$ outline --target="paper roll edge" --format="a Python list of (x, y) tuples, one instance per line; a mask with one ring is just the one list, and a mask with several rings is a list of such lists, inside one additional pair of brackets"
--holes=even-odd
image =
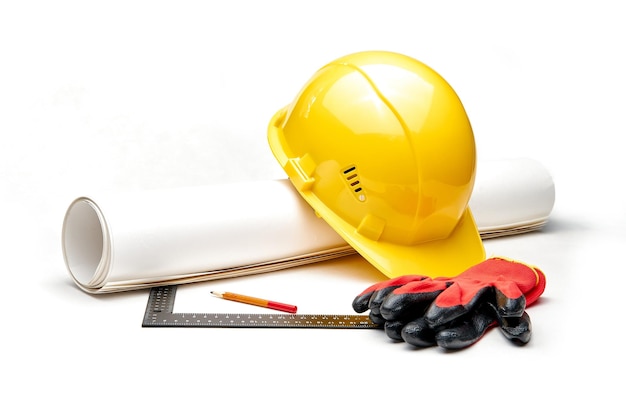
[(62, 251), (65, 264), (72, 278), (81, 289), (90, 292), (104, 286), (111, 264), (111, 246), (109, 230), (104, 216), (97, 204), (91, 199), (87, 197), (79, 197), (72, 201), (66, 211), (62, 228)]

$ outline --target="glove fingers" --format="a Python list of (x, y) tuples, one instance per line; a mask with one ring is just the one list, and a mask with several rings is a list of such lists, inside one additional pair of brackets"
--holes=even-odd
[(426, 312), (425, 317), (429, 325), (433, 328), (438, 328), (446, 324), (471, 312), (485, 300), (492, 296), (491, 288), (485, 287), (472, 289), (470, 294), (472, 297), (468, 299), (468, 292), (458, 283), (453, 283), (435, 299)]
[(371, 293), (365, 293), (356, 297), (353, 302), (353, 309), (358, 313), (362, 313), (369, 309), (370, 311), (369, 316), (372, 322), (378, 325), (382, 325), (385, 324), (386, 320), (381, 314), (380, 307), (383, 302), (388, 295), (399, 286), (391, 287), (382, 288)]
[(370, 320), (375, 324), (379, 325), (383, 325), (387, 322), (386, 321), (380, 314), (375, 314), (377, 313), (370, 312), (369, 315)]
[(373, 293), (374, 292), (371, 292), (367, 293), (363, 293), (359, 295), (353, 300), (352, 304), (353, 310), (359, 313), (365, 312), (368, 309), (369, 301)]
[(497, 324), (492, 314), (482, 309), (478, 309), (470, 313), (464, 317), (450, 324), (451, 326), (441, 329), (436, 333), (435, 338), (437, 345), (445, 349), (454, 350), (465, 348), (475, 343), (485, 334), (488, 329)]
[(419, 318), (406, 324), (401, 331), (401, 338), (409, 344), (419, 347), (428, 347), (436, 345), (435, 335), (435, 331), (429, 327), (424, 318)]
[(387, 320), (409, 320), (423, 316), (424, 312), (432, 302), (447, 286), (446, 282), (427, 280), (417, 282), (413, 282), (400, 287), (385, 295), (379, 306), (380, 315)]
[(387, 288), (383, 288), (375, 291), (359, 294), (353, 301), (352, 306), (357, 313), (361, 313), (373, 307), (378, 312), (377, 308), (379, 307), (381, 302), (385, 295), (393, 291), (396, 287), (391, 287)]
[(426, 317), (428, 322), (431, 327), (439, 327), (474, 310), (483, 303), (487, 303), (497, 308), (497, 317), (520, 317), (524, 312), (526, 305), (525, 295), (521, 293), (514, 283), (507, 284), (507, 286), (494, 287), (490, 286), (474, 289), (468, 289), (459, 283), (454, 283), (437, 297), (426, 313)]
[[(524, 312), (526, 305), (526, 300), (524, 294), (520, 292), (519, 296), (515, 297), (507, 296), (512, 294), (506, 289), (496, 287), (494, 292), (495, 298), (495, 304), (497, 308), (499, 317), (520, 317)], [(512, 286), (516, 286), (513, 283)]]
[(499, 318), (495, 307), (487, 303), (471, 311), (467, 314), (448, 323), (436, 330), (432, 328), (425, 318), (419, 318), (406, 324), (402, 329), (401, 335), (403, 340), (412, 345), (420, 347), (428, 347), (436, 344), (444, 349), (451, 350), (463, 349), (479, 341), (492, 326), (499, 325), (504, 336), (516, 344), (524, 345), (530, 341), (532, 328), (529, 315), (524, 311), (520, 317)]
[(518, 344), (523, 345), (530, 341), (532, 331), (532, 327), (529, 315), (524, 311), (520, 317), (512, 318), (501, 318), (500, 323), (500, 328), (503, 334), (510, 340)]
[(352, 306), (354, 310), (358, 313), (362, 313), (371, 308), (372, 303), (376, 309), (380, 304), (385, 295), (389, 293), (399, 286), (393, 286), (389, 287), (381, 287), (381, 288), (369, 291), (365, 291), (356, 297), (353, 301)]
[(384, 327), (385, 332), (388, 337), (393, 340), (398, 341), (402, 341), (403, 339), (401, 333), (405, 323), (401, 321), (386, 321)]
[(370, 311), (369, 316), (373, 323), (380, 325), (385, 324), (386, 318), (381, 313), (381, 304), (384, 302), (388, 295), (392, 293), (398, 286), (390, 287), (382, 288), (370, 294), (363, 294), (357, 297), (353, 302), (353, 309), (359, 313), (363, 312), (369, 309)]
[(358, 313), (362, 313), (371, 308), (372, 303), (375, 308), (379, 306), (384, 296), (395, 289), (413, 281), (417, 281), (425, 279), (425, 276), (405, 275), (407, 276), (402, 276), (372, 285), (367, 288), (354, 299), (352, 305), (354, 310)]

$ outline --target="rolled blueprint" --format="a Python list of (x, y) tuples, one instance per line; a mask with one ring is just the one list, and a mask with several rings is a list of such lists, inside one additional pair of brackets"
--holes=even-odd
[[(67, 208), (62, 229), (62, 247), (65, 264), (74, 282), (88, 293), (109, 293), (169, 284), (181, 284), (271, 271), (353, 254), (354, 250), (310, 208), (287, 179), (272, 180), (145, 191), (137, 193), (101, 194), (76, 198)], [(528, 158), (480, 163), (478, 168), (475, 185), (470, 204), (482, 238), (514, 234), (539, 229), (545, 224), (554, 204), (554, 186), (551, 176), (541, 164)]]

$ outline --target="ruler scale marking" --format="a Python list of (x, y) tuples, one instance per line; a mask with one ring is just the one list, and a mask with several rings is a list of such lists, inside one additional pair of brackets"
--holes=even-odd
[(347, 329), (363, 329), (380, 328), (372, 322), (367, 315), (339, 314), (288, 314), (276, 313), (256, 314), (234, 313), (173, 313), (177, 285), (151, 287), (142, 327), (185, 327), (208, 328), (324, 328)]

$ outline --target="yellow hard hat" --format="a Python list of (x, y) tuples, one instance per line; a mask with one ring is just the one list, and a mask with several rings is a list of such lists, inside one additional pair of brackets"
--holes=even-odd
[(290, 104), (276, 113), (269, 124), (268, 137), (271, 150), (300, 194), (321, 217), (361, 255), (388, 277), (415, 274), (434, 276), (455, 275), (485, 259), (484, 247), (468, 204), (475, 180), (476, 152), (473, 131), (463, 106), (456, 93), (442, 77), (426, 65), (406, 55), (383, 51), (367, 51), (348, 55), (331, 62), (317, 71)]

